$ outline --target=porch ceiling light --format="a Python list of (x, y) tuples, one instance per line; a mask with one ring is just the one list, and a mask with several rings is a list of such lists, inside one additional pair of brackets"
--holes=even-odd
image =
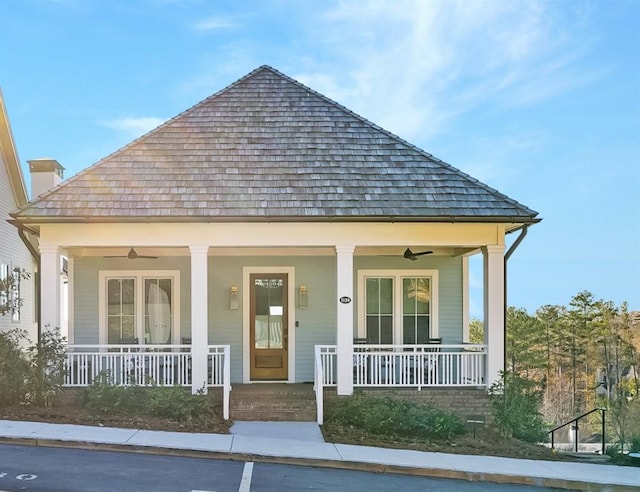
[(407, 248), (404, 253), (404, 258), (409, 260), (416, 261), (418, 256), (433, 254), (433, 251), (428, 250), (430, 251), (416, 252), (417, 253), (412, 252), (410, 248)]

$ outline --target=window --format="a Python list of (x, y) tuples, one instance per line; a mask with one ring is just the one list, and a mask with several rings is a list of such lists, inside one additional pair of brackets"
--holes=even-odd
[(178, 309), (179, 271), (161, 271), (113, 272), (100, 272), (100, 337), (101, 343), (113, 344), (126, 343), (157, 344), (179, 343)]
[(377, 344), (426, 344), (430, 338), (436, 338), (438, 334), (437, 311), (437, 271), (429, 270), (391, 271), (380, 271), (366, 270), (358, 272), (359, 305), (358, 303), (359, 314), (358, 337), (366, 338), (368, 343)]

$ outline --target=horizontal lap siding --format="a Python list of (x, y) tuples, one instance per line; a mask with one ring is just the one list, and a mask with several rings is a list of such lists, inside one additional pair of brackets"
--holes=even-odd
[[(231, 382), (241, 382), (243, 367), (243, 304), (246, 286), (243, 285), (243, 267), (293, 267), (295, 271), (295, 319), (289, 321), (289, 331), (295, 330), (296, 348), (296, 382), (313, 381), (313, 351), (316, 344), (335, 344), (335, 325), (336, 321), (335, 288), (335, 257), (209, 257), (209, 336), (214, 344), (231, 344)], [(309, 293), (309, 308), (300, 310), (297, 305), (297, 293), (300, 285), (306, 285)], [(229, 289), (233, 286), (239, 287), (239, 310), (229, 310)], [(299, 321), (299, 327), (295, 327), (295, 321)]]
[[(231, 345), (231, 374), (233, 383), (242, 381), (243, 361), (243, 305), (244, 297), (243, 270), (244, 266), (267, 267), (293, 267), (295, 271), (295, 319), (290, 320), (290, 330), (295, 330), (296, 356), (295, 365), (297, 382), (313, 381), (314, 345), (334, 344), (336, 335), (336, 256), (268, 257), (226, 257), (210, 256), (208, 260), (208, 322), (210, 344)], [(103, 270), (161, 270), (179, 270), (181, 283), (181, 336), (190, 336), (190, 257), (169, 257), (157, 261), (95, 258), (80, 258), (75, 260), (74, 273), (75, 343), (98, 343), (98, 271)], [(419, 265), (401, 258), (387, 257), (355, 257), (354, 259), (354, 289), (357, 289), (357, 271), (363, 269), (435, 269), (439, 270), (440, 334), (446, 343), (459, 343), (462, 338), (462, 258), (434, 257), (422, 258)], [(306, 285), (309, 295), (309, 308), (301, 309), (296, 305), (299, 285)], [(239, 309), (229, 310), (229, 289), (233, 286), (239, 287)], [(357, 326), (357, 298), (354, 303), (354, 327)]]
[(16, 328), (27, 330), (31, 338), (35, 340), (36, 334), (34, 303), (34, 290), (35, 282), (33, 258), (19, 236), (17, 228), (3, 220), (8, 217), (9, 212), (14, 211), (17, 207), (6, 167), (0, 151), (0, 213), (3, 217), (0, 221), (0, 262), (8, 265), (13, 268), (18, 267), (29, 273), (30, 279), (20, 281), (20, 296), (23, 300), (23, 306), (20, 313), (20, 321), (13, 321), (10, 313), (0, 317), (0, 332)]
[[(416, 269), (435, 270), (439, 271), (439, 336), (443, 338), (443, 343), (462, 343), (462, 258), (458, 257), (450, 257), (428, 256), (422, 257), (417, 261), (409, 261), (401, 257), (385, 256), (377, 256), (359, 257), (355, 256), (354, 261), (354, 296), (357, 292), (358, 270), (383, 270), (400, 271), (404, 269), (414, 270)], [(357, 326), (357, 305), (354, 305), (354, 327)]]
[(121, 270), (125, 276), (129, 271), (160, 270), (178, 270), (180, 274), (180, 336), (190, 336), (190, 257), (167, 257), (157, 261), (147, 260), (130, 260), (126, 258), (111, 258), (92, 257), (74, 259), (74, 277), (72, 285), (74, 296), (74, 344), (92, 344), (99, 343), (98, 327), (99, 299), (99, 272), (103, 270), (116, 271)]
[(296, 330), (296, 378), (298, 382), (314, 381), (314, 345), (335, 344), (336, 338), (337, 301), (336, 278), (336, 257), (310, 257), (299, 259), (296, 269), (296, 281), (298, 285), (304, 285), (308, 288), (309, 307), (305, 309), (296, 309), (296, 314), (300, 325)]

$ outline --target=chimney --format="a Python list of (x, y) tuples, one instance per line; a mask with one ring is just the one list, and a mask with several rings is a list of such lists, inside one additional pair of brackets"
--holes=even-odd
[(64, 168), (54, 159), (46, 158), (27, 161), (29, 165), (31, 176), (31, 200), (35, 199), (40, 195), (50, 190), (62, 181)]

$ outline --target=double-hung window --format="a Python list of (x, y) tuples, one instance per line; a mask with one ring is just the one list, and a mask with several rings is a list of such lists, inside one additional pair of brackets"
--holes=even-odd
[(131, 272), (115, 271), (101, 271), (100, 276), (100, 337), (101, 343), (113, 344), (126, 343), (155, 344), (170, 344), (179, 342), (179, 271), (135, 271)]
[(378, 270), (363, 270), (358, 272), (358, 306), (359, 312), (358, 337), (367, 339), (368, 344), (427, 344), (430, 338), (438, 338), (438, 302), (437, 298), (438, 280), (437, 270), (408, 270), (404, 271)]

